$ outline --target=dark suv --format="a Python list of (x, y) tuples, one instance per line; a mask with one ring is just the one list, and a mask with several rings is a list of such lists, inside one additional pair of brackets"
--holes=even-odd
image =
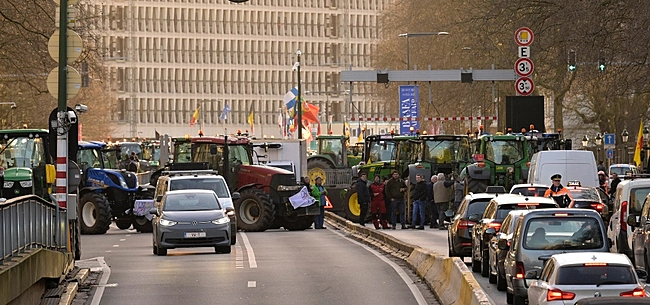
[[(488, 245), (493, 235), (499, 231), (502, 222), (511, 210), (530, 210), (542, 208), (553, 208), (558, 206), (554, 200), (546, 197), (533, 197), (510, 194), (504, 194), (493, 198), (488, 205), (485, 210), (481, 220), (477, 222), (473, 229), (472, 250), (472, 269), (475, 273), (480, 271), (483, 277), (488, 277), (490, 265), (489, 258), (489, 249)], [(470, 214), (470, 220), (475, 220), (479, 218)]]
[[(481, 193), (474, 194), (472, 193), (468, 193), (461, 202), (458, 208), (456, 215), (451, 219), (451, 223), (448, 230), (448, 235), (449, 257), (460, 257), (462, 261), (463, 258), (471, 255), (472, 236), (471, 235), (472, 229), (480, 215), (482, 215), (490, 200), (495, 197), (495, 194)], [(474, 220), (469, 220), (472, 214)]]

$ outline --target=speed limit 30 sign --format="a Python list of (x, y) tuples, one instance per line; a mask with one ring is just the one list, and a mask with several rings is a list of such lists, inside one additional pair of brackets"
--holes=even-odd
[(533, 73), (534, 69), (534, 65), (532, 61), (528, 58), (522, 57), (517, 60), (514, 67), (517, 74), (522, 77), (527, 77), (531, 75)]
[(515, 85), (515, 89), (518, 95), (523, 96), (527, 96), (531, 94), (534, 89), (534, 85), (533, 80), (527, 77), (521, 77), (516, 80)]

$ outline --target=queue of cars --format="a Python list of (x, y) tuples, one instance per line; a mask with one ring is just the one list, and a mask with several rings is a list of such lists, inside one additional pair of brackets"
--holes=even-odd
[[(613, 200), (599, 187), (583, 187), (576, 181), (569, 182), (567, 186), (572, 198), (569, 208), (561, 208), (553, 199), (543, 197), (548, 187), (540, 184), (524, 184), (512, 186), (511, 194), (468, 194), (461, 203), (448, 231), (449, 256), (471, 257), (472, 269), (496, 284), (498, 290), (506, 292), (507, 304), (574, 304), (584, 298), (596, 296), (646, 297), (644, 286), (650, 263), (650, 179), (629, 179), (619, 183)], [(568, 281), (566, 274), (585, 274)], [(618, 248), (614, 247), (614, 238), (618, 238)], [(625, 253), (629, 255), (616, 254), (609, 251)]]

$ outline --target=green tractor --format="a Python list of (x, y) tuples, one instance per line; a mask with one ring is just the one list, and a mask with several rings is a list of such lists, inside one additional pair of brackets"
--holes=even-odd
[(425, 178), (425, 181), (429, 181), (430, 177), (438, 173), (443, 173), (447, 175), (452, 173), (459, 174), (461, 170), (471, 163), (472, 157), (471, 144), (468, 135), (422, 135), (418, 138), (421, 144), (421, 152), (417, 163), (408, 165), (408, 173), (409, 181), (415, 181), (415, 175), (420, 174)]
[[(360, 173), (365, 172), (369, 181), (373, 181), (375, 176), (381, 177), (390, 176), (393, 171), (397, 170), (403, 178), (408, 178), (408, 165), (415, 162), (420, 149), (416, 136), (372, 135), (366, 137), (363, 158), (364, 161), (352, 169), (353, 176), (358, 177)], [(345, 214), (347, 219), (352, 220), (357, 220), (360, 214), (360, 209), (356, 189), (356, 179), (353, 180), (349, 188), (341, 194), (344, 198)]]
[(520, 134), (499, 134), (495, 135), (485, 134), (478, 137), (474, 143), (474, 162), (465, 167), (461, 173), (460, 177), (465, 183), (466, 192), (481, 193), (486, 191), (487, 186), (502, 186), (508, 191), (514, 184), (525, 183), (527, 179), (531, 153), (531, 146), (528, 141), (528, 137)]
[(317, 175), (327, 181), (328, 171), (330, 176), (333, 174), (332, 169), (350, 169), (350, 167), (357, 165), (361, 162), (362, 148), (361, 146), (348, 147), (349, 137), (342, 135), (321, 135), (317, 137), (317, 153), (308, 157), (307, 161), (308, 175), (312, 180), (312, 184)]

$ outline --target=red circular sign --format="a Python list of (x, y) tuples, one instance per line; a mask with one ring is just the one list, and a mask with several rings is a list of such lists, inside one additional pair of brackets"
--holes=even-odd
[(517, 79), (515, 83), (515, 87), (517, 94), (521, 95), (522, 96), (527, 96), (531, 94), (534, 90), (534, 84), (533, 80), (527, 77), (522, 77)]
[(523, 27), (516, 30), (515, 35), (515, 39), (516, 43), (520, 46), (528, 46), (532, 43), (534, 39), (534, 36), (533, 31), (526, 27)]
[(519, 58), (516, 62), (514, 66), (515, 71), (519, 76), (526, 77), (530, 76), (533, 73), (534, 69), (534, 65), (532, 61), (528, 58)]

